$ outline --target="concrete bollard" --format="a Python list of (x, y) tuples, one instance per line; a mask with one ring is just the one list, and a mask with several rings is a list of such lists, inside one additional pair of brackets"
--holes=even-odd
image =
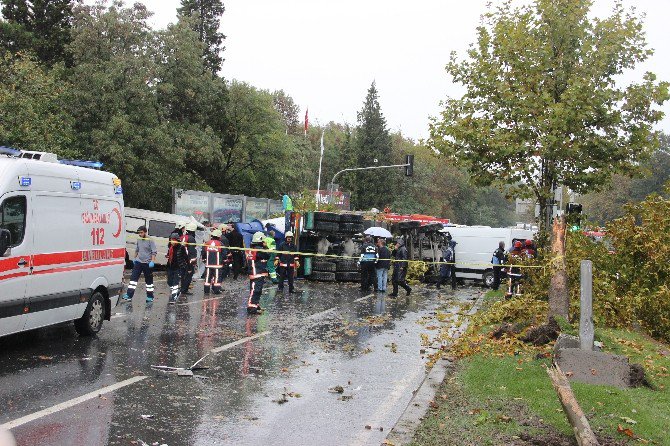
[(581, 262), (580, 293), (580, 326), (579, 330), (580, 348), (584, 350), (592, 351), (594, 343), (594, 332), (592, 300), (592, 262), (589, 260), (584, 260)]

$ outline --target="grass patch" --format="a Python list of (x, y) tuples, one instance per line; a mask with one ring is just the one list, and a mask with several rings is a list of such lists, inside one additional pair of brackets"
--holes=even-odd
[[(513, 440), (516, 444), (518, 436), (523, 432), (547, 426), (566, 437), (574, 436), (545, 370), (550, 363), (549, 359), (534, 360), (531, 352), (520, 352), (516, 355), (494, 355), (479, 353), (461, 360), (456, 373), (443, 384), (435, 399), (440, 407), (428, 416), (415, 436), (414, 445), (461, 444), (509, 444)], [(624, 330), (600, 329), (597, 334), (604, 344), (605, 351), (630, 356), (631, 361), (643, 364), (650, 380), (657, 390), (643, 388), (622, 390), (614, 387), (571, 383), (576, 397), (597, 435), (621, 441), (628, 439), (617, 431), (618, 426), (629, 428), (640, 438), (653, 444), (670, 446), (670, 378), (668, 374), (670, 367), (670, 353), (667, 346), (638, 333)]]

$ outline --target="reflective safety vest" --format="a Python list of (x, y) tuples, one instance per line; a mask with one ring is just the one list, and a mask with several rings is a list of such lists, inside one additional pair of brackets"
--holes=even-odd
[(223, 243), (219, 240), (213, 239), (207, 243), (204, 251), (205, 263), (206, 267), (211, 268), (219, 268), (223, 267), (225, 260), (223, 253)]
[(249, 269), (249, 279), (256, 279), (262, 277), (268, 276), (268, 267), (267, 263), (270, 255), (266, 252), (261, 252), (254, 250), (246, 250), (246, 258), (248, 263)]

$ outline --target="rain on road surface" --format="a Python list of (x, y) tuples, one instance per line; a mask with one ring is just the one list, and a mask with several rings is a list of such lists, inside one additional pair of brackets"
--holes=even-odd
[[(132, 303), (120, 303), (96, 338), (79, 338), (70, 325), (48, 328), (0, 339), (0, 423), (10, 427), (20, 446), (49, 445), (53, 446), (140, 445), (213, 445), (236, 444), (353, 445), (380, 444), (405, 409), (426, 374), (426, 359), (422, 358), (421, 333), (431, 334), (425, 322), (439, 308), (457, 309), (459, 302), (472, 302), (482, 291), (467, 287), (453, 294), (417, 287), (410, 297), (393, 299), (384, 294), (362, 296), (355, 284), (298, 282), (299, 294), (280, 294), (274, 287), (265, 291), (261, 302), (265, 314), (248, 317), (245, 308), (247, 281), (226, 281), (223, 296), (202, 296), (202, 282), (196, 282), (194, 295), (176, 305), (167, 306), (167, 291), (164, 279), (158, 276), (156, 302), (145, 305), (141, 284)], [(151, 369), (151, 365), (187, 367), (209, 353), (202, 363), (210, 368), (194, 372), (201, 377), (186, 377)], [(337, 385), (343, 387), (343, 394), (332, 391)]]

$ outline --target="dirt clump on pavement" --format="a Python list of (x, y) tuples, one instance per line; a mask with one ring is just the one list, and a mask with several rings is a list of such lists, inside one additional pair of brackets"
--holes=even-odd
[(504, 323), (491, 333), (491, 337), (496, 339), (500, 339), (505, 336), (510, 337), (514, 337), (520, 333), (522, 329), (521, 324), (516, 324)]

